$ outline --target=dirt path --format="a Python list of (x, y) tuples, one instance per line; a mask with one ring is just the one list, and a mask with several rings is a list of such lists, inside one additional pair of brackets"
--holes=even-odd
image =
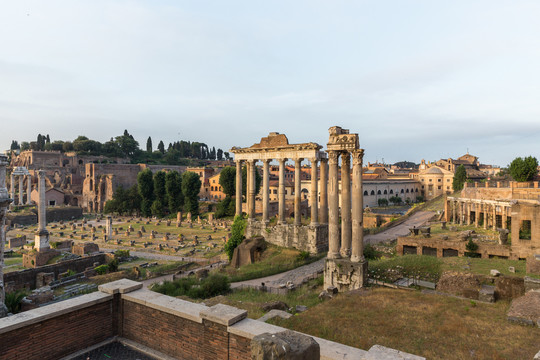
[(409, 229), (414, 226), (418, 227), (423, 225), (429, 221), (436, 213), (429, 211), (419, 211), (403, 222), (403, 223), (390, 228), (378, 234), (372, 235), (368, 235), (364, 237), (364, 244), (375, 244), (395, 239), (399, 236), (404, 236), (410, 233)]

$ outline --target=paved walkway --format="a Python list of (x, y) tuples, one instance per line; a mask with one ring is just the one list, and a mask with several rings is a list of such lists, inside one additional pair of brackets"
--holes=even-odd
[(429, 211), (419, 211), (400, 224), (390, 228), (380, 233), (373, 235), (368, 235), (364, 237), (364, 244), (375, 244), (395, 239), (399, 236), (404, 236), (410, 233), (409, 229), (414, 226), (418, 227), (423, 225), (429, 221), (436, 213)]

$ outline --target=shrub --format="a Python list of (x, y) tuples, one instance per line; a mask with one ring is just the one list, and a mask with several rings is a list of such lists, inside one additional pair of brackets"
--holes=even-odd
[(229, 260), (231, 260), (235, 249), (238, 245), (240, 245), (244, 238), (244, 234), (247, 223), (245, 219), (240, 216), (236, 216), (232, 225), (231, 230), (231, 237), (225, 245), (224, 249), (228, 256)]
[(70, 276), (76, 275), (77, 273), (76, 271), (69, 269), (68, 268), (67, 274), (68, 278)]
[(115, 258), (107, 265), (109, 273), (110, 272), (114, 272), (118, 271), (118, 263), (119, 265), (118, 259)]
[(5, 294), (5, 304), (9, 312), (13, 314), (20, 312), (21, 308), (21, 304), (22, 300), (27, 294), (26, 290), (20, 290), (12, 292)]
[(103, 275), (107, 273), (108, 271), (108, 265), (100, 265), (95, 268), (95, 270), (99, 275)]
[(130, 251), (128, 250), (117, 250), (114, 252), (115, 258), (115, 259), (120, 258), (129, 257), (130, 255)]
[(380, 256), (379, 252), (375, 250), (375, 248), (370, 244), (366, 244), (363, 251), (364, 258), (368, 260), (375, 260), (379, 258)]
[(219, 274), (213, 274), (200, 282), (194, 277), (183, 278), (173, 281), (165, 281), (162, 285), (153, 285), (152, 290), (170, 296), (187, 296), (191, 298), (204, 299), (226, 293), (230, 290), (230, 284), (229, 279), (227, 276)]
[(302, 251), (297, 255), (296, 260), (299, 261), (303, 261), (309, 258), (310, 256), (309, 252), (307, 251)]
[(469, 240), (467, 244), (466, 245), (466, 249), (470, 252), (474, 252), (478, 250), (478, 244), (475, 243), (472, 239), (473, 238), (469, 238)]

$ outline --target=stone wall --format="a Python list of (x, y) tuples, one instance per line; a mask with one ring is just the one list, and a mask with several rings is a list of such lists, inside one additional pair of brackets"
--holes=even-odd
[(290, 248), (295, 248), (301, 251), (307, 251), (312, 254), (324, 252), (328, 250), (328, 225), (323, 225), (313, 226), (309, 225), (303, 226), (297, 226), (290, 224), (267, 226), (261, 221), (248, 221), (248, 225), (246, 229), (246, 237), (263, 236), (267, 242), (280, 246)]
[(78, 272), (82, 272), (87, 268), (92, 266), (96, 262), (103, 264), (107, 262), (107, 254), (99, 254), (95, 255), (72, 260), (65, 261), (57, 264), (48, 265), (40, 267), (13, 272), (4, 273), (4, 282), (6, 285), (7, 292), (28, 287), (33, 290), (36, 286), (36, 278), (37, 274), (42, 272), (49, 273), (53, 273), (56, 280), (59, 274), (71, 270)]
[[(74, 219), (82, 218), (83, 214), (82, 208), (76, 207), (67, 207), (51, 208), (47, 208), (46, 217), (48, 222), (67, 221)], [(7, 223), (12, 226), (16, 224), (25, 226), (26, 225), (33, 225), (38, 223), (38, 218), (37, 214), (20, 214), (8, 213), (7, 216)]]

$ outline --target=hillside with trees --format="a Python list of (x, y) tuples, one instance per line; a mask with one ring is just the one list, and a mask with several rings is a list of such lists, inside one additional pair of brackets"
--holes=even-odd
[(102, 156), (112, 158), (127, 158), (132, 163), (161, 164), (172, 165), (199, 165), (206, 160), (231, 160), (229, 153), (201, 142), (180, 140), (166, 145), (161, 139), (157, 144), (157, 148), (152, 147), (154, 143), (151, 137), (147, 139), (144, 150), (140, 148), (139, 144), (126, 129), (123, 134), (115, 137), (111, 137), (109, 141), (102, 143), (81, 135), (71, 141), (56, 140), (52, 142), (49, 135), (38, 134), (36, 141), (27, 142), (27, 141), (20, 142), (13, 140), (10, 148), (14, 151), (18, 150), (23, 151), (27, 150), (46, 151), (75, 152), (79, 155)]

